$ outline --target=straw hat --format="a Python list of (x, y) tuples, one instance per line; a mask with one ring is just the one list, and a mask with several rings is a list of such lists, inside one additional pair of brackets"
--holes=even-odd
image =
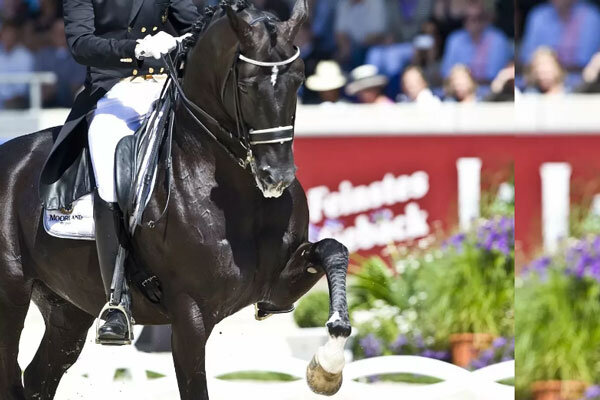
[(347, 80), (345, 76), (344, 76), (338, 63), (334, 61), (322, 61), (317, 64), (315, 74), (308, 77), (306, 81), (306, 86), (309, 90), (320, 92), (338, 89), (344, 86)]
[(381, 87), (387, 85), (388, 81), (387, 77), (378, 73), (378, 69), (376, 66), (367, 64), (358, 67), (351, 71), (351, 82), (346, 87), (346, 93), (351, 96), (355, 95), (359, 92), (366, 89), (376, 87)]

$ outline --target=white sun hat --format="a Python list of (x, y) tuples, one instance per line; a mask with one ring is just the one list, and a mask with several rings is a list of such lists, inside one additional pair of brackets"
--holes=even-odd
[(350, 75), (351, 77), (351, 82), (346, 87), (346, 93), (351, 96), (355, 95), (359, 92), (368, 88), (379, 87), (387, 85), (388, 81), (387, 77), (379, 74), (378, 69), (375, 65), (366, 64), (358, 67), (351, 71)]
[(306, 87), (313, 91), (320, 92), (338, 89), (344, 86), (347, 81), (346, 77), (344, 76), (338, 63), (334, 61), (325, 60), (318, 63), (316, 67), (315, 74), (308, 77), (306, 81)]

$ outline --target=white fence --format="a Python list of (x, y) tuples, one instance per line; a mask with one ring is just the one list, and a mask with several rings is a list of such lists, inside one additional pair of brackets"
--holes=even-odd
[[(396, 396), (407, 399), (432, 400), (474, 400), (478, 399), (495, 400), (514, 400), (514, 387), (497, 383), (497, 381), (514, 377), (514, 361), (505, 362), (471, 372), (457, 366), (433, 359), (413, 356), (386, 356), (350, 362), (344, 370), (344, 381), (341, 391), (331, 399), (355, 400), (371, 398), (390, 399)], [(118, 357), (114, 352), (94, 346), (95, 356), (75, 365), (64, 378), (58, 399), (72, 399), (79, 395), (83, 398), (92, 400), (110, 397), (114, 399), (128, 399), (161, 400), (178, 398), (177, 385), (170, 354), (149, 354), (137, 352), (132, 348), (120, 349)], [(226, 400), (240, 398), (268, 400), (306, 400), (324, 398), (311, 392), (304, 379), (307, 361), (293, 358), (280, 358), (267, 356), (251, 358), (241, 353), (234, 363), (208, 369), (209, 392), (213, 400)], [(290, 382), (249, 382), (220, 380), (216, 376), (239, 371), (265, 371), (285, 373), (302, 379)], [(423, 385), (391, 383), (375, 383), (371, 384), (356, 382), (356, 378), (393, 373), (405, 373), (429, 376), (441, 379), (441, 383)], [(116, 368), (127, 370), (131, 377), (122, 381), (113, 381)], [(153, 371), (166, 376), (156, 379), (148, 379), (145, 371)]]
[[(326, 397), (312, 394), (305, 381), (305, 371), (309, 361), (297, 357), (310, 357), (321, 343), (326, 342), (326, 330), (321, 328), (322, 338), (315, 341), (316, 328), (306, 336), (306, 331), (293, 328), (290, 315), (282, 315), (259, 323), (253, 320), (252, 308), (241, 311), (216, 326), (207, 347), (207, 371), (209, 391), (212, 400), (252, 399), (271, 400), (322, 400)], [(513, 387), (496, 382), (514, 377), (514, 361), (494, 365), (472, 372), (445, 362), (416, 356), (388, 356), (350, 362), (345, 366), (343, 387), (331, 400), (396, 399), (445, 400), (513, 400), (514, 394)], [(59, 387), (55, 400), (97, 400), (109, 398), (116, 400), (179, 400), (176, 378), (170, 353), (145, 353), (137, 351), (134, 346), (108, 347), (94, 344), (94, 335), (91, 329), (85, 347), (78, 361), (65, 375)], [(22, 368), (26, 366), (33, 357), (43, 333), (43, 322), (36, 307), (32, 307), (23, 333), (19, 358)], [(357, 378), (394, 373), (416, 374), (438, 378), (444, 382), (425, 385), (378, 382), (369, 384), (353, 381)], [(229, 381), (216, 378), (222, 375), (240, 371), (263, 371), (284, 373), (300, 379), (292, 382)], [(116, 370), (127, 370), (125, 380), (114, 380)], [(303, 337), (304, 346), (296, 346), (300, 351), (290, 350), (290, 343), (299, 341)], [(165, 376), (155, 379), (148, 379), (147, 370)], [(136, 327), (136, 338), (141, 328)]]

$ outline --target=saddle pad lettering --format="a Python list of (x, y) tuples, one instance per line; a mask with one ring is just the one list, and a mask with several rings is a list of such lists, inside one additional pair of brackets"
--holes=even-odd
[(72, 206), (72, 210), (44, 210), (44, 227), (47, 233), (55, 237), (68, 239), (89, 240), (95, 240), (95, 234), (93, 214), (93, 199), (92, 194), (88, 194), (75, 201)]

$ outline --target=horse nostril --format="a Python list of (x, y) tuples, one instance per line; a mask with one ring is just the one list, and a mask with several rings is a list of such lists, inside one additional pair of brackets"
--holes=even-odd
[(273, 174), (271, 168), (267, 167), (262, 167), (260, 168), (259, 169), (259, 174), (260, 178), (265, 184), (270, 185), (274, 185), (276, 184), (276, 180), (274, 179)]

